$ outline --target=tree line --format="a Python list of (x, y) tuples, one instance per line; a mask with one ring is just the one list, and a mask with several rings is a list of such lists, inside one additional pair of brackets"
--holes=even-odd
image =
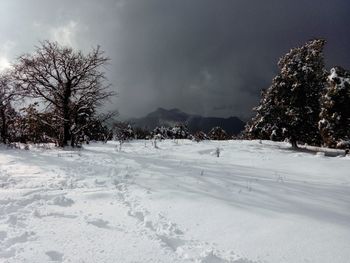
[(244, 137), (250, 139), (263, 139), (279, 141), (289, 140), (293, 147), (297, 147), (298, 143), (336, 148), (350, 148), (350, 72), (340, 67), (334, 67), (329, 71), (325, 70), (324, 56), (323, 52), (326, 41), (322, 39), (316, 39), (308, 42), (302, 46), (292, 49), (278, 61), (280, 72), (273, 80), (269, 89), (263, 90), (259, 106), (254, 108), (256, 115), (246, 126)]
[(128, 141), (136, 139), (143, 139), (147, 140), (154, 139), (158, 140), (171, 139), (187, 139), (197, 141), (197, 142), (207, 140), (224, 140), (235, 139), (235, 137), (228, 134), (225, 130), (220, 127), (213, 127), (207, 134), (201, 130), (191, 134), (186, 124), (178, 123), (171, 127), (161, 126), (162, 127), (157, 127), (150, 131), (146, 129), (138, 127), (132, 127), (132, 125), (126, 122), (115, 122), (112, 127), (113, 139), (120, 141)]

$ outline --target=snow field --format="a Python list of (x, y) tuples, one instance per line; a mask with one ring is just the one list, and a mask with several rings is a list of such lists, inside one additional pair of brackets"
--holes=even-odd
[[(223, 262), (248, 263), (273, 262), (346, 262), (350, 256), (350, 161), (349, 157), (326, 157), (322, 155), (292, 151), (287, 144), (255, 141), (193, 142), (187, 140), (167, 141), (158, 142), (156, 150), (150, 141), (136, 141), (124, 144), (120, 152), (116, 143), (93, 143), (78, 151), (54, 149), (45, 150), (32, 146), (30, 151), (0, 148), (0, 262), (206, 262), (210, 263)], [(221, 156), (216, 158), (216, 150), (219, 146)]]

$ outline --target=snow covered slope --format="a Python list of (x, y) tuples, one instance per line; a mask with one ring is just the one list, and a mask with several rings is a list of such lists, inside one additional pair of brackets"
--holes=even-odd
[[(344, 263), (350, 260), (350, 157), (329, 158), (322, 155), (294, 152), (284, 143), (235, 141), (197, 143), (185, 140), (160, 142), (157, 149), (152, 146), (151, 142), (139, 141), (124, 144), (121, 152), (115, 144), (92, 144), (79, 151), (33, 148), (28, 151), (0, 148), (0, 262), (195, 262), (276, 263), (323, 262)], [(216, 157), (218, 146), (220, 150), (220, 157)]]

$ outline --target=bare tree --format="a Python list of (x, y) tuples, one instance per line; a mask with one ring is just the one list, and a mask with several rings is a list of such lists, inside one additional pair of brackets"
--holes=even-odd
[(109, 60), (98, 47), (94, 49), (88, 54), (84, 54), (69, 47), (60, 46), (57, 42), (44, 41), (35, 50), (33, 54), (26, 54), (19, 57), (19, 61), (14, 67), (14, 78), (18, 86), (30, 96), (42, 100), (45, 104), (46, 108), (50, 108), (54, 111), (59, 133), (58, 145), (62, 147), (67, 145), (70, 140), (73, 147), (76, 143), (74, 133), (87, 123), (82, 123), (81, 119), (85, 116), (87, 120), (95, 111), (96, 107), (100, 106), (103, 101), (115, 93), (109, 91), (109, 85), (104, 84), (106, 79), (105, 74), (101, 69)]

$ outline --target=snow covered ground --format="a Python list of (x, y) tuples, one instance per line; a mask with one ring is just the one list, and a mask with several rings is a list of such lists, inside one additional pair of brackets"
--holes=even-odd
[[(169, 141), (158, 142), (158, 150), (150, 142), (138, 141), (124, 144), (120, 152), (114, 143), (88, 145), (79, 151), (33, 148), (24, 150), (0, 148), (0, 262), (165, 262), (188, 262), (217, 263), (221, 262), (252, 263), (262, 262), (275, 263), (327, 262), (344, 263), (350, 261), (350, 157), (333, 158), (318, 154), (293, 152), (286, 143), (247, 141), (211, 142)], [(216, 148), (220, 147), (220, 158), (216, 157)]]

